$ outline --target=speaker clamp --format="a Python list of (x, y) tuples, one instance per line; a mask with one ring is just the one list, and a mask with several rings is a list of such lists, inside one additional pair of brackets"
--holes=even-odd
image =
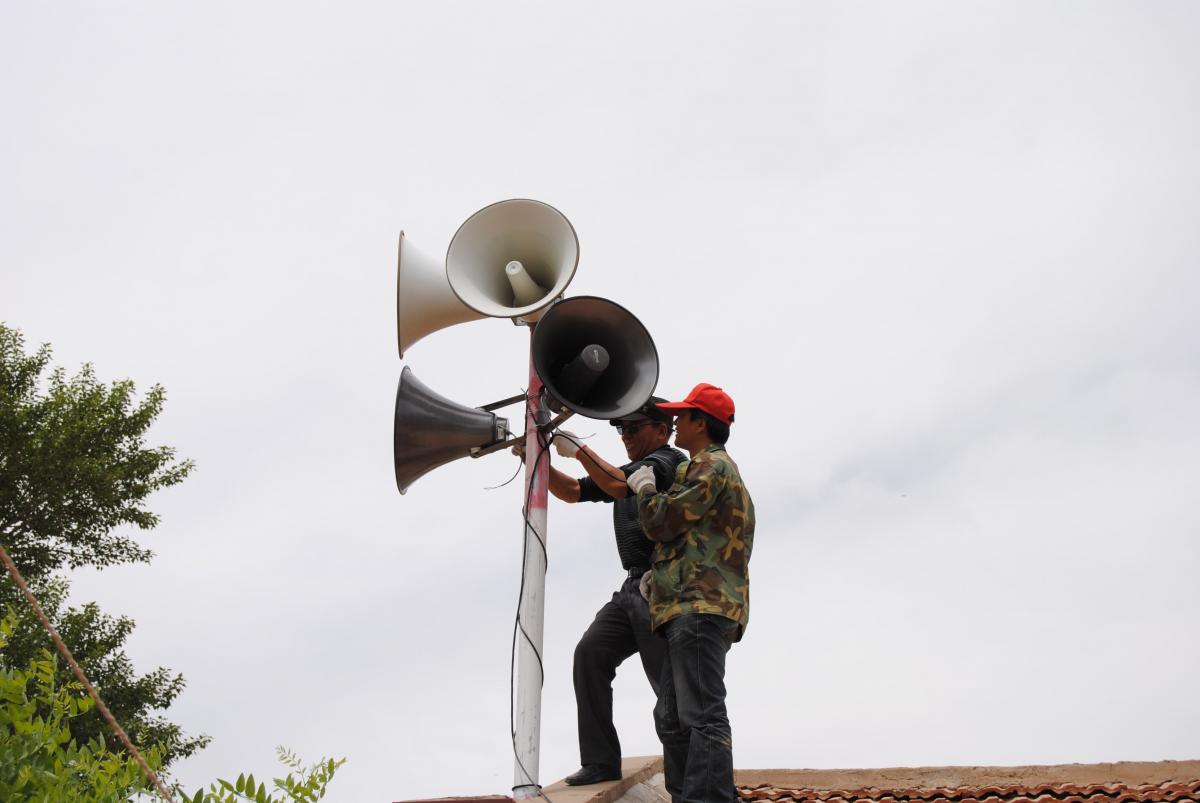
[[(473, 447), (469, 455), (473, 458), (479, 458), (507, 448), (525, 444), (527, 435), (523, 434), (510, 439), (480, 447)], [(555, 417), (546, 424), (538, 428), (540, 432), (552, 431), (572, 416), (573, 412), (568, 410)], [(519, 399), (525, 399), (522, 395)]]

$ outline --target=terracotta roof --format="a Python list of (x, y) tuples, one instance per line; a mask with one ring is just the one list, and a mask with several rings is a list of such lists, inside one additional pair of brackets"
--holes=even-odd
[(739, 794), (742, 801), (778, 801), (782, 803), (1178, 803), (1200, 802), (1200, 762), (1158, 762), (1006, 768), (945, 768), (856, 771), (746, 771), (738, 773)]
[(513, 803), (513, 799), (508, 796), (476, 796), (472, 797), (449, 797), (408, 801), (395, 801), (395, 803)]
[(739, 788), (739, 795), (743, 801), (779, 801), (783, 803), (806, 803), (810, 801), (821, 801), (827, 803), (858, 803), (863, 800), (878, 803), (905, 803), (909, 801), (924, 801), (931, 803), (1154, 803), (1181, 801), (1200, 801), (1200, 780), (1188, 784), (1172, 783), (1133, 786), (1118, 784), (1080, 786), (1071, 784), (1028, 786), (955, 787), (931, 790), (913, 789), (868, 789), (837, 791), (802, 789), (783, 789), (766, 785)]
[[(936, 767), (842, 770), (785, 769), (735, 770), (735, 780), (742, 802), (769, 801), (793, 803), (1200, 803), (1200, 761), (1163, 761), (1004, 767)], [(670, 803), (663, 785), (661, 755), (624, 759), (622, 780), (581, 787), (568, 787), (562, 781), (545, 787), (546, 796), (554, 803)], [(486, 798), (442, 798), (438, 803), (511, 801), (503, 796)]]

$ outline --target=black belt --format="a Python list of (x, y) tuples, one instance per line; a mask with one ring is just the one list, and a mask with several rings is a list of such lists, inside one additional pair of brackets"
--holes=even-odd
[(628, 569), (627, 577), (632, 578), (640, 578), (645, 572), (649, 571), (649, 567), (635, 567)]

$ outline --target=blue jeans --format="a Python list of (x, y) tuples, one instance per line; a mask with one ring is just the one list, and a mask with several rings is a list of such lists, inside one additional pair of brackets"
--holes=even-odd
[(724, 678), (725, 658), (737, 628), (736, 623), (721, 616), (702, 614), (684, 614), (669, 621), (660, 631), (667, 641), (668, 648), (660, 679), (659, 699), (655, 709), (655, 725), (664, 747), (664, 767), (665, 785), (674, 803), (733, 803), (738, 800), (733, 780), (731, 731), (726, 711)]

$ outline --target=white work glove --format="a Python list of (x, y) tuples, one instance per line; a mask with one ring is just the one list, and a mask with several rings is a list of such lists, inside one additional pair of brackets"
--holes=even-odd
[(629, 475), (626, 481), (629, 488), (635, 494), (643, 487), (647, 486), (654, 490), (656, 483), (654, 471), (650, 466), (643, 465)]
[(559, 429), (556, 433), (553, 442), (556, 450), (559, 455), (565, 458), (575, 458), (580, 448), (579, 441), (579, 437), (573, 433), (563, 429)]
[(650, 591), (652, 570), (647, 570), (640, 579), (639, 586), (639, 590), (642, 597), (648, 601), (650, 600)]

